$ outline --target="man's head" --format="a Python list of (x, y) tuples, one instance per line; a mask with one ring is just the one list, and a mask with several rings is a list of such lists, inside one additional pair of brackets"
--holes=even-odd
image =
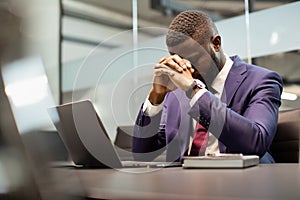
[(198, 11), (184, 11), (175, 17), (171, 23), (166, 37), (166, 43), (171, 54), (177, 54), (182, 57), (190, 61), (197, 70), (201, 73), (206, 73), (209, 68), (211, 70), (213, 64), (219, 70), (224, 66), (225, 58), (221, 46), (221, 38), (218, 34), (218, 31), (215, 25), (209, 17), (205, 13)]

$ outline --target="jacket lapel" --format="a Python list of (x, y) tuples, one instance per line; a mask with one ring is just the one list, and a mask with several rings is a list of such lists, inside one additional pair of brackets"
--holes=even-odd
[(225, 82), (224, 90), (222, 94), (221, 100), (224, 102), (226, 102), (228, 106), (230, 106), (232, 102), (231, 102), (233, 97), (237, 90), (240, 85), (246, 77), (247, 75), (246, 71), (247, 73), (246, 64), (237, 56), (233, 56), (235, 57), (231, 57), (231, 58), (234, 62), (232, 67)]
[[(229, 73), (225, 82), (224, 91), (222, 92), (221, 101), (227, 104), (227, 106), (231, 107), (232, 101), (232, 99), (236, 92), (239, 87), (243, 81), (246, 77), (247, 76), (247, 72), (246, 63), (245, 63), (237, 56), (232, 56), (234, 57), (230, 57), (233, 61), (234, 62), (232, 67), (229, 72)], [(225, 153), (227, 152), (227, 148), (224, 144), (219, 141), (219, 145), (220, 151), (221, 153)]]

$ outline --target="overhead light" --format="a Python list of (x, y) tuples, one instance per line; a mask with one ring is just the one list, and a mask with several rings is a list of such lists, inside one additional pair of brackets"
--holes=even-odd
[(270, 41), (271, 45), (276, 45), (279, 41), (279, 34), (277, 32), (273, 32), (270, 38)]
[(282, 92), (281, 98), (285, 100), (288, 100), (293, 101), (297, 100), (297, 95), (292, 93), (284, 92)]

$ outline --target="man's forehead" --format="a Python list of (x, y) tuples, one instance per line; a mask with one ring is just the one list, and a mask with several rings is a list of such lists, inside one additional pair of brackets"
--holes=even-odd
[(205, 50), (202, 45), (201, 46), (198, 42), (191, 38), (188, 38), (188, 39), (181, 43), (177, 45), (170, 47), (168, 47), (170, 54), (177, 54), (181, 56), (182, 57), (188, 57), (195, 52), (198, 52), (205, 51)]

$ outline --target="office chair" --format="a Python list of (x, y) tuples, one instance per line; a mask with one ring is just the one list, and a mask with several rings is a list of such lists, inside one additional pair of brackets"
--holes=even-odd
[(282, 111), (279, 112), (278, 125), (276, 134), (270, 148), (271, 153), (277, 163), (299, 163), (300, 161), (300, 156), (299, 152), (300, 148), (300, 108), (297, 108), (297, 109)]
[(116, 140), (115, 138), (114, 144), (119, 156), (120, 156), (121, 160), (133, 160), (132, 151), (132, 135), (134, 126), (127, 125), (129, 126), (118, 126), (116, 132), (117, 130)]

